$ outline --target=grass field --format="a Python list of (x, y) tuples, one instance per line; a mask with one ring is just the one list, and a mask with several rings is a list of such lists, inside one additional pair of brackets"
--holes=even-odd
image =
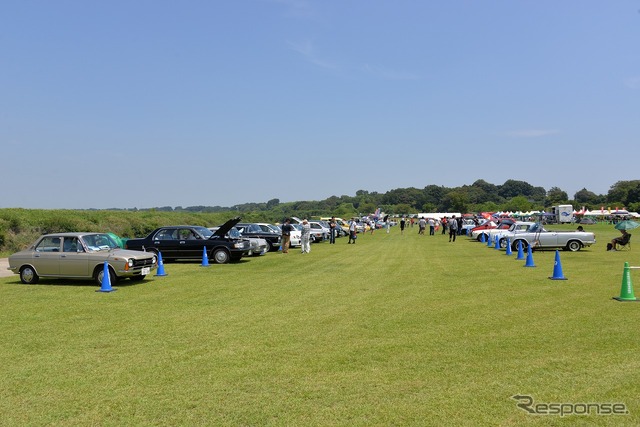
[[(445, 236), (419, 236), (415, 227), (401, 235), (398, 227), (359, 237), (356, 245), (347, 245), (347, 239), (313, 245), (311, 254), (275, 253), (229, 265), (164, 264), (168, 276), (133, 284), (125, 281), (114, 285), (118, 292), (98, 293), (91, 282), (45, 281), (33, 286), (21, 285), (17, 276), (0, 280), (0, 426), (244, 425), (325, 426), (606, 425), (640, 425), (640, 332), (640, 303), (613, 301), (620, 293), (624, 261), (640, 266), (638, 247), (628, 252), (605, 252), (606, 242), (619, 234), (610, 225), (590, 226), (599, 243), (578, 253), (560, 252), (565, 281), (552, 281), (555, 251), (534, 252), (535, 268), (527, 268), (513, 256), (462, 237), (450, 244)], [(532, 396), (536, 404), (619, 403), (626, 405), (627, 415), (532, 415), (517, 407), (516, 394)], [(640, 283), (640, 273), (633, 269), (631, 276)]]

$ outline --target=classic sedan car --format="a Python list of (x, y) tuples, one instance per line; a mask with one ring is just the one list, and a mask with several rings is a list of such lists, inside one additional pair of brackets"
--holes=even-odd
[(520, 241), (524, 250), (530, 245), (532, 249), (562, 249), (574, 252), (579, 251), (581, 248), (590, 246), (596, 243), (595, 234), (591, 232), (569, 231), (556, 231), (546, 230), (541, 223), (536, 223), (525, 231), (510, 231), (502, 235), (499, 239), (499, 245), (505, 249), (509, 240), (512, 248), (516, 250)]
[(259, 224), (255, 223), (238, 223), (235, 227), (239, 230), (243, 237), (254, 237), (264, 239), (267, 241), (268, 247), (268, 251), (276, 251), (280, 248), (281, 242), (281, 234), (273, 231), (265, 231)]
[(20, 276), (21, 281), (26, 284), (35, 284), (42, 278), (94, 279), (97, 284), (101, 285), (104, 273), (104, 263), (108, 262), (109, 276), (112, 284), (121, 278), (128, 278), (134, 281), (141, 280), (157, 267), (157, 257), (151, 253), (121, 249), (112, 237), (106, 233), (77, 232), (75, 233), (60, 233), (43, 235), (32, 245), (28, 249), (15, 253), (9, 257), (9, 269)]
[(126, 242), (127, 249), (142, 250), (157, 253), (161, 252), (163, 260), (202, 260), (205, 247), (207, 252), (208, 258), (219, 264), (240, 260), (242, 256), (247, 256), (251, 248), (249, 241), (225, 236), (241, 219), (235, 218), (228, 221), (213, 232), (205, 227), (190, 225), (159, 227), (144, 238), (130, 239)]

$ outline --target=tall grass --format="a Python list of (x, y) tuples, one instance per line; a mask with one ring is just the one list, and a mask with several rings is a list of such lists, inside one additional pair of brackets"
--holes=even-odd
[[(640, 421), (639, 335), (640, 304), (613, 301), (620, 289), (624, 261), (638, 262), (636, 252), (604, 252), (605, 242), (618, 234), (611, 226), (595, 226), (599, 244), (578, 253), (560, 253), (566, 281), (551, 281), (555, 251), (534, 252), (535, 268), (524, 268), (524, 261), (462, 237), (450, 244), (445, 236), (419, 236), (416, 228), (361, 235), (354, 246), (341, 237), (336, 245), (314, 244), (310, 254), (274, 253), (233, 264), (204, 268), (195, 263), (166, 263), (167, 277), (114, 285), (119, 291), (108, 294), (97, 293), (90, 282), (46, 281), (34, 286), (21, 285), (17, 277), (0, 280), (0, 423), (7, 425), (205, 425), (349, 425), (503, 425), (544, 424), (637, 425)], [(533, 416), (516, 407), (515, 394), (529, 394), (538, 402), (623, 402), (631, 413), (623, 416)]]

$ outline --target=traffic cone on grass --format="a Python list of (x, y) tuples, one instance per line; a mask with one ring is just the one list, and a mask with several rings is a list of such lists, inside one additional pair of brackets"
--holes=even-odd
[(112, 289), (111, 283), (108, 263), (106, 260), (104, 263), (103, 271), (103, 275), (101, 283), (101, 289), (96, 291), (97, 292), (110, 292), (118, 290), (113, 288)]
[(494, 249), (498, 250), (500, 249), (499, 240), (499, 236), (496, 235), (494, 239)]
[(522, 241), (519, 240), (518, 243), (517, 247), (518, 249), (516, 260), (524, 260), (525, 258), (523, 251)]
[(612, 297), (616, 300), (622, 302), (636, 302), (640, 300), (635, 297), (631, 278), (630, 271), (629, 263), (625, 262), (623, 271), (623, 275), (621, 289), (619, 297)]
[(165, 271), (163, 262), (161, 252), (158, 252), (158, 265), (157, 270), (155, 276), (166, 276), (167, 274)]
[(207, 246), (203, 247), (202, 263), (201, 264), (202, 267), (209, 267), (208, 257), (206, 247)]
[(560, 258), (559, 252), (560, 251), (556, 250), (555, 257), (553, 273), (553, 277), (549, 277), (549, 279), (556, 280), (568, 280), (564, 277)]
[(485, 237), (484, 233), (482, 233), (480, 238), (480, 242), (484, 244), (485, 243), (486, 243)]
[(506, 250), (505, 254), (508, 256), (512, 255), (512, 250), (509, 237), (506, 241), (507, 242), (506, 246)]
[(525, 267), (536, 267), (534, 263), (532, 252), (531, 245), (528, 245), (527, 248), (527, 255), (526, 262), (524, 266)]
[(491, 248), (492, 246), (492, 240), (490, 236), (488, 234), (487, 239), (487, 247)]

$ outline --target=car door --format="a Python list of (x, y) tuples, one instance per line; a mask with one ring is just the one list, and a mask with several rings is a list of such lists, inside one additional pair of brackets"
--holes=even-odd
[(90, 277), (91, 273), (89, 270), (89, 254), (84, 250), (83, 246), (77, 237), (70, 237), (66, 236), (63, 241), (63, 250), (60, 259), (60, 275), (72, 277)]
[(558, 233), (554, 231), (548, 231), (542, 230), (539, 234), (538, 239), (541, 247), (557, 247), (558, 243)]
[(163, 259), (177, 258), (179, 254), (179, 242), (177, 228), (161, 228), (154, 236), (152, 240), (153, 247), (160, 251), (162, 254)]
[(59, 269), (62, 245), (62, 237), (48, 236), (42, 239), (35, 248), (33, 256), (33, 264), (40, 276), (57, 276), (59, 273), (60, 269)]
[(190, 228), (180, 228), (177, 233), (178, 239), (178, 254), (177, 258), (186, 259), (198, 259), (202, 258), (203, 254), (204, 243), (194, 231)]

